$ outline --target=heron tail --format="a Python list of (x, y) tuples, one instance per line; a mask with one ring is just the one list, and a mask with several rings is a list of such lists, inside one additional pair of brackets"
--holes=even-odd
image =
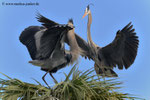
[(102, 68), (98, 67), (95, 63), (94, 67), (97, 74), (103, 77), (118, 77), (118, 76), (113, 70), (113, 69), (108, 68), (110, 69), (106, 68)]
[(28, 62), (32, 64), (32, 65), (39, 66), (41, 67), (44, 63), (42, 60), (33, 60)]

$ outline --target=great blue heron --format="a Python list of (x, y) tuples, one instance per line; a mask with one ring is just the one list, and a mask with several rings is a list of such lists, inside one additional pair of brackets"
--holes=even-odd
[[(58, 70), (62, 68), (71, 63), (72, 64), (77, 60), (79, 53), (79, 48), (75, 38), (74, 32), (73, 21), (72, 19), (68, 21), (68, 24), (59, 24), (53, 21), (48, 19), (40, 14), (38, 14), (37, 17), (38, 21), (42, 23), (43, 26), (31, 26), (25, 29), (21, 34), (19, 38), (22, 43), (26, 46), (29, 52), (32, 59), (33, 60), (28, 62), (34, 65), (42, 67), (41, 68), (41, 70), (46, 71), (46, 73), (42, 78), (45, 83), (46, 83), (47, 87), (48, 85), (44, 78), (47, 74), (48, 72), (53, 79), (55, 83), (57, 83), (56, 79), (53, 77), (52, 73), (54, 73)], [(67, 41), (68, 44), (70, 44), (70, 50), (68, 51), (65, 50), (64, 45), (64, 41)]]
[(127, 25), (121, 30), (117, 31), (117, 33), (115, 38), (111, 43), (104, 47), (100, 47), (97, 45), (92, 41), (90, 29), (92, 21), (92, 17), (90, 9), (88, 5), (83, 16), (83, 19), (87, 14), (88, 16), (87, 33), (88, 37), (86, 38), (88, 38), (89, 54), (88, 56), (95, 61), (95, 63), (94, 65), (96, 73), (101, 75), (102, 76), (111, 77), (115, 77), (119, 76), (113, 71), (114, 66), (115, 68), (117, 65), (120, 70), (124, 68), (124, 66), (126, 70), (127, 69), (129, 68), (131, 64), (133, 64), (134, 61), (136, 57), (137, 53), (138, 45), (139, 43), (138, 36), (136, 36), (135, 29), (132, 29), (133, 25), (131, 25), (131, 22)]

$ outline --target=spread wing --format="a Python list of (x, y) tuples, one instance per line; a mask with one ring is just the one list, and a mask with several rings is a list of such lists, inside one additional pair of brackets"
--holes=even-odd
[(47, 28), (49, 28), (56, 25), (60, 25), (59, 24), (45, 17), (39, 13), (37, 13), (37, 17), (36, 17), (38, 21), (42, 23), (42, 25), (46, 27)]
[(33, 60), (38, 59), (46, 59), (50, 56), (54, 49), (60, 45), (61, 44), (60, 42), (64, 34), (68, 32), (66, 31), (73, 29), (67, 25), (63, 25), (56, 23), (53, 21), (48, 19), (40, 14), (38, 14), (37, 17), (38, 21), (44, 24), (41, 24), (46, 27), (35, 26), (31, 26), (25, 29), (21, 34), (19, 38), (21, 43), (23, 43), (27, 48), (29, 52), (31, 57)]
[(49, 58), (52, 53), (56, 47), (62, 46), (61, 45), (61, 40), (64, 35), (68, 32), (68, 30), (72, 29), (71, 27), (66, 24), (62, 25), (64, 24), (59, 24), (45, 17), (38, 13), (36, 18), (37, 18), (39, 22), (43, 23), (42, 25), (46, 27), (47, 29), (41, 37), (40, 40), (40, 49), (38, 51), (37, 56), (36, 54), (37, 59), (45, 59)]
[(28, 28), (24, 29), (24, 30), (21, 34), (19, 38), (20, 42), (26, 46), (32, 59), (34, 60), (36, 58), (36, 54), (37, 50), (35, 39), (34, 35), (39, 31), (43, 29), (44, 29), (44, 27), (36, 26), (29, 26)]
[(115, 67), (114, 66), (118, 65), (119, 70), (120, 69), (123, 69), (123, 66), (127, 69), (134, 61), (137, 54), (137, 51), (139, 43), (138, 37), (134, 31), (134, 29), (132, 29), (133, 25), (131, 25), (131, 21), (129, 24), (124, 27), (121, 31), (119, 30), (116, 35), (115, 40), (114, 38), (113, 42), (106, 46), (100, 49), (99, 50), (99, 55), (97, 56), (101, 57), (100, 55), (104, 56), (103, 57), (103, 59), (106, 65)]
[(67, 29), (64, 27), (54, 27), (45, 31), (41, 38), (40, 45), (40, 49), (39, 49), (36, 57), (38, 58), (36, 59), (45, 59), (49, 58), (52, 53), (56, 47), (57, 46), (59, 45), (60, 49), (61, 47), (61, 40), (64, 34), (65, 35), (67, 33)]

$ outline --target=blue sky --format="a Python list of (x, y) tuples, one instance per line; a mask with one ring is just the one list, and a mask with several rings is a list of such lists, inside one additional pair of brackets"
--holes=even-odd
[[(22, 31), (27, 27), (33, 25), (42, 25), (35, 19), (35, 15), (37, 10), (43, 15), (50, 19), (63, 24), (67, 23), (69, 18), (74, 18), (75, 32), (87, 41), (86, 27), (87, 29), (87, 17), (84, 19), (82, 19), (82, 16), (86, 7), (89, 3), (93, 3), (95, 5), (90, 8), (92, 13), (93, 19), (91, 30), (93, 41), (97, 44), (102, 47), (110, 43), (114, 38), (118, 30), (123, 28), (127, 24), (131, 21), (134, 26), (136, 32), (139, 37), (140, 42), (137, 56), (133, 65), (127, 70), (122, 70), (114, 69), (119, 75), (119, 80), (123, 82), (123, 88), (121, 91), (137, 95), (137, 96), (142, 97), (148, 100), (150, 99), (150, 52), (149, 54), (150, 48), (150, 38), (149, 40), (150, 34), (150, 0), (42, 0), (1, 0), (0, 3), (0, 72), (12, 77), (13, 78), (17, 78), (23, 81), (35, 83), (32, 79), (33, 78), (39, 81), (44, 84), (41, 78), (45, 72), (41, 71), (40, 68), (29, 64), (28, 61), (31, 59), (27, 50), (26, 47), (19, 42), (19, 36)], [(11, 6), (1, 5), (2, 2), (37, 2), (41, 5), (37, 6)], [(79, 70), (85, 70), (93, 67), (93, 61), (85, 60), (80, 57), (79, 62)], [(57, 72), (54, 76), (57, 80), (61, 81), (64, 77), (63, 72), (69, 72), (71, 65)], [(45, 78), (49, 83), (49, 84), (53, 85), (52, 80), (49, 75)], [(5, 78), (4, 76), (0, 75), (0, 77)]]

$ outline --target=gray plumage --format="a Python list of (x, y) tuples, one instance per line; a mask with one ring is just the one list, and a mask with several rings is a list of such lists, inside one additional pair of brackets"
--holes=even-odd
[[(94, 66), (96, 73), (102, 76), (107, 77), (116, 77), (118, 76), (113, 70), (114, 67), (118, 66), (118, 67), (121, 71), (123, 68), (128, 69), (133, 63), (136, 57), (139, 43), (138, 36), (136, 36), (135, 29), (131, 28), (134, 26), (130, 23), (123, 28), (123, 29), (118, 31), (115, 38), (112, 43), (111, 43), (104, 47), (100, 47), (97, 45), (92, 41), (90, 29), (92, 21), (92, 17), (91, 12), (88, 5), (85, 11), (84, 18), (87, 14), (88, 16), (87, 32), (88, 38), (88, 49), (83, 49), (85, 53), (84, 56), (90, 58), (95, 62)], [(86, 48), (81, 46), (80, 46), (80, 48)]]
[[(37, 16), (38, 21), (42, 23), (43, 27), (39, 26), (31, 26), (25, 29), (21, 34), (19, 38), (21, 43), (23, 43), (27, 48), (29, 52), (32, 59), (33, 60), (28, 62), (34, 65), (39, 66), (40, 66), (42, 70), (47, 72), (43, 77), (44, 82), (47, 84), (44, 78), (48, 72), (50, 74), (54, 80), (56, 83), (56, 81), (52, 75), (51, 73), (55, 73), (58, 70), (66, 66), (70, 63), (73, 63), (78, 58), (78, 54), (77, 53), (75, 54), (74, 52), (78, 52), (78, 48), (71, 47), (73, 46), (78, 47), (77, 43), (76, 42), (76, 39), (71, 39), (74, 38), (74, 33), (73, 20), (69, 20), (68, 24), (59, 24), (54, 22), (39, 14)], [(65, 39), (67, 39), (69, 44), (71, 45), (70, 48), (71, 50), (68, 52), (65, 51), (64, 44)], [(68, 37), (69, 33), (72, 37), (68, 38), (69, 36)], [(74, 43), (75, 43), (77, 44), (75, 46)], [(73, 59), (74, 58), (76, 59)]]

